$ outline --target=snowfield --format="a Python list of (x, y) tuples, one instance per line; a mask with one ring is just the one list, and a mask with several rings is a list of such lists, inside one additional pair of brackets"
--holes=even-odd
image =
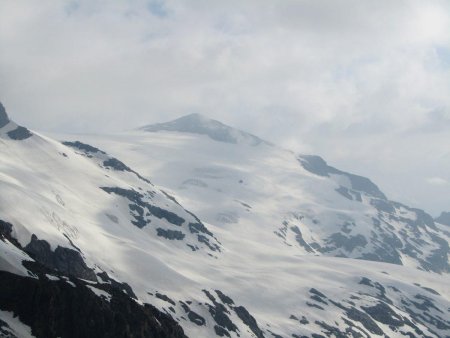
[[(21, 137), (12, 137), (9, 133), (18, 127), (10, 122), (0, 129), (0, 270), (20, 277), (58, 284), (64, 291), (69, 282), (113, 306), (116, 291), (142, 305), (151, 304), (180, 324), (187, 337), (446, 337), (450, 336), (450, 283), (448, 262), (450, 227), (436, 222), (424, 212), (389, 200), (370, 180), (332, 168), (318, 157), (297, 155), (251, 135), (197, 115), (191, 115), (178, 120), (113, 135), (56, 135), (52, 138), (35, 133), (20, 133)], [(39, 336), (39, 331), (20, 314), (21, 327), (0, 301), (0, 335), (30, 328), (33, 335)], [(33, 261), (49, 270), (42, 274), (26, 261)]]

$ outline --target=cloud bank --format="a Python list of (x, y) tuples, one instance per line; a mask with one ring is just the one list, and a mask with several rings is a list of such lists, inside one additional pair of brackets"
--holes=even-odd
[(372, 177), (390, 197), (436, 212), (450, 209), (450, 195), (442, 184), (431, 183), (427, 178), (438, 177), (450, 182), (450, 6), (449, 1), (387, 0), (371, 1), (271, 1), (141, 0), (117, 1), (96, 0), (58, 1), (4, 0), (0, 4), (0, 98), (16, 121), (38, 130), (61, 132), (106, 132), (132, 128), (154, 122), (161, 122), (189, 113), (198, 112), (220, 120), (297, 151), (321, 154), (333, 165)]

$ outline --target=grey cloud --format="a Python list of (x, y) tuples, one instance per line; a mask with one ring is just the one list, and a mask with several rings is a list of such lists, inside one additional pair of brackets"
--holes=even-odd
[(429, 120), (427, 125), (425, 126), (424, 130), (431, 132), (438, 131), (450, 131), (450, 107), (440, 107), (442, 108), (437, 108), (429, 112), (427, 116)]
[[(150, 0), (109, 1), (103, 0), (56, 1), (7, 0), (0, 2), (0, 96), (12, 116), (19, 123), (38, 130), (62, 132), (100, 132), (128, 129), (155, 122), (163, 122), (187, 113), (201, 113), (295, 150), (317, 153), (350, 171), (354, 168), (379, 177), (381, 186), (393, 187), (392, 192), (402, 198), (415, 195), (427, 208), (443, 208), (441, 200), (450, 196), (434, 196), (435, 190), (413, 191), (406, 183), (399, 185), (397, 179), (389, 179), (392, 166), (422, 178), (449, 175), (431, 172), (433, 167), (450, 168), (440, 155), (446, 146), (446, 120), (432, 111), (450, 108), (450, 66), (447, 49), (450, 44), (450, 4), (446, 1), (425, 1), (414, 0), (362, 2), (357, 0), (335, 1), (268, 1)], [(419, 152), (442, 149), (433, 160), (425, 153), (413, 154), (405, 139)], [(422, 138), (416, 131), (427, 128), (427, 140)], [(416, 156), (428, 157), (424, 165)], [(411, 169), (401, 163), (415, 162)]]

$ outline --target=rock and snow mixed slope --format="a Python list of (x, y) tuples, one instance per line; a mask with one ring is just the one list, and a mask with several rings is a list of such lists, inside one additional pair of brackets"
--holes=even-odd
[(449, 263), (448, 228), (434, 221), (432, 217), (423, 211), (389, 200), (375, 184), (366, 178), (341, 171), (330, 166), (318, 156), (297, 155), (263, 141), (249, 142), (254, 137), (198, 115), (190, 115), (171, 122), (144, 127), (137, 131), (104, 137), (86, 136), (87, 141), (98, 145), (124, 160), (160, 185), (168, 189), (203, 220), (236, 234), (250, 243), (255, 241), (294, 254), (322, 255), (358, 258), (415, 267), (423, 270), (444, 273), (450, 272)]
[[(179, 323), (188, 337), (364, 337), (375, 336), (444, 337), (450, 335), (450, 299), (448, 267), (448, 231), (423, 212), (389, 201), (375, 185), (366, 179), (331, 168), (319, 158), (295, 155), (250, 135), (197, 115), (192, 115), (176, 121), (117, 135), (64, 137), (64, 144), (27, 130), (26, 137), (14, 137), (9, 133), (20, 128), (8, 120), (0, 129), (0, 282), (0, 335), (20, 336), (19, 328), (39, 337), (60, 336), (79, 337), (104, 328), (103, 336), (113, 336), (119, 332), (124, 336), (183, 337)], [(54, 313), (70, 313), (84, 323), (89, 322), (81, 311), (68, 310), (67, 304), (75, 300), (81, 298), (95, 318), (93, 328), (77, 323), (84, 331), (70, 331)], [(18, 303), (28, 304), (36, 293), (43, 292), (59, 296), (59, 306), (47, 306), (43, 300), (27, 311)], [(44, 318), (35, 316), (44, 308), (54, 330), (45, 332)], [(120, 315), (122, 325), (111, 331), (110, 318)], [(31, 291), (22, 295), (14, 285), (26, 285)]]

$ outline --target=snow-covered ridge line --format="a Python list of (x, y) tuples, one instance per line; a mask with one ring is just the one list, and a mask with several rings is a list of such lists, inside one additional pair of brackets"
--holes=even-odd
[(254, 135), (228, 126), (218, 121), (206, 117), (196, 113), (181, 117), (171, 122), (148, 125), (138, 129), (148, 132), (168, 131), (181, 132), (185, 132), (194, 134), (205, 135), (216, 141), (234, 144), (238, 144), (240, 143), (255, 146), (262, 144), (270, 145), (270, 143), (261, 139)]
[[(342, 171), (329, 165), (321, 157), (309, 155), (297, 155), (273, 145), (259, 144), (219, 142), (207, 134), (191, 132), (191, 128), (203, 126), (213, 133), (216, 122), (201, 116), (190, 115), (170, 122), (149, 126), (142, 130), (104, 136), (85, 136), (89, 143), (96, 144), (128, 162), (176, 196), (207, 223), (226, 227), (235, 233), (244, 234), (251, 243), (257, 237), (272, 246), (277, 242), (292, 253), (347, 257), (412, 266), (429, 271), (444, 273), (450, 272), (448, 239), (450, 235), (425, 212), (390, 200), (370, 179)], [(220, 123), (222, 129), (238, 131)], [(146, 128), (159, 132), (155, 133), (144, 132)], [(191, 124), (195, 127), (184, 128)]]
[(5, 108), (1, 102), (0, 103), (0, 128), (4, 127), (4, 126), (10, 122), (9, 118), (6, 112)]
[[(307, 169), (295, 154), (264, 144), (218, 142), (207, 135), (187, 132), (161, 131), (154, 133), (139, 131), (107, 136), (65, 136), (65, 145), (35, 133), (24, 141), (8, 137), (10, 123), (0, 130), (0, 280), (6, 285), (0, 289), (24, 302), (29, 298), (20, 296), (19, 289), (7, 289), (15, 285), (27, 285), (29, 290), (62, 292), (64, 300), (56, 307), (45, 308), (66, 315), (76, 321), (80, 317), (66, 308), (74, 298), (101, 306), (82, 310), (101, 321), (113, 314), (123, 318), (124, 327), (158, 329), (149, 337), (183, 337), (177, 322), (189, 337), (339, 337), (417, 336), (442, 337), (450, 335), (450, 302), (445, 245), (449, 241), (443, 225), (436, 224), (421, 212), (383, 198), (370, 181), (326, 166), (326, 173), (321, 175)], [(68, 336), (59, 325), (54, 333), (44, 333), (30, 323), (35, 337)], [(0, 310), (17, 312), (18, 301), (0, 302)], [(57, 316), (31, 309), (30, 314), (42, 314), (59, 323)], [(122, 309), (130, 312), (116, 312), (118, 299)], [(156, 325), (152, 318), (165, 322), (162, 326)], [(440, 271), (441, 275), (416, 269)], [(35, 323), (46, 323), (44, 316)]]

